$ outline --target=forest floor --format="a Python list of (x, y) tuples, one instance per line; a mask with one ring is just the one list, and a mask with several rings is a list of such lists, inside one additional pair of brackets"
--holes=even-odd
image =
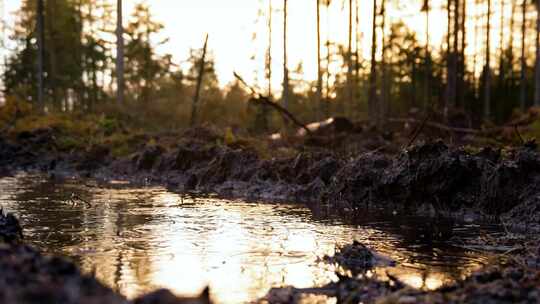
[[(481, 131), (441, 125), (418, 120), (401, 120), (387, 126), (384, 133), (379, 133), (363, 124), (351, 124), (338, 119), (313, 126), (312, 134), (250, 138), (230, 129), (222, 131), (210, 126), (192, 128), (182, 132), (155, 133), (131, 132), (120, 128), (110, 131), (105, 123), (98, 132), (89, 123), (88, 129), (58, 120), (48, 123), (35, 123), (32, 128), (14, 128), (0, 137), (0, 175), (9, 175), (19, 170), (40, 170), (55, 179), (79, 176), (108, 180), (121, 179), (143, 184), (161, 184), (176, 192), (216, 193), (222, 196), (256, 200), (296, 202), (305, 204), (316, 213), (334, 213), (343, 217), (359, 217), (370, 207), (391, 212), (405, 212), (470, 222), (488, 220), (502, 223), (510, 232), (506, 238), (479, 245), (488, 247), (507, 246), (512, 249), (492, 264), (463, 281), (431, 292), (410, 289), (395, 281), (381, 281), (372, 277), (344, 277), (324, 290), (346, 303), (356, 301), (388, 303), (445, 303), (452, 302), (505, 303), (524, 302), (537, 303), (540, 299), (540, 243), (533, 237), (540, 229), (540, 154), (534, 141), (525, 139), (534, 136), (534, 132), (520, 131), (518, 124)], [(32, 259), (44, 267), (43, 281), (36, 283), (45, 288), (51, 279), (61, 285), (87, 289), (79, 278), (75, 283), (62, 279), (64, 264), (49, 266), (38, 253), (22, 245), (5, 245), (3, 250), (7, 260), (18, 270), (17, 259)], [(304, 291), (291, 288), (269, 294), (267, 301), (276, 303), (297, 301)], [(433, 226), (432, 238), (446, 237)], [(0, 298), (19, 295), (5, 292), (2, 288)], [(68, 267), (68, 275), (80, 276), (77, 271)], [(526, 118), (534, 126), (536, 116)], [(75, 294), (65, 289), (65, 296)], [(10, 280), (9, 273), (0, 278)], [(22, 271), (42, 271), (31, 268)], [(22, 285), (28, 281), (21, 277)]]

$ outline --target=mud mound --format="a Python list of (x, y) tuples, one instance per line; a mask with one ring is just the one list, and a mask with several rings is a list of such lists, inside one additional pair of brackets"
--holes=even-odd
[(354, 276), (364, 273), (368, 270), (376, 266), (394, 266), (395, 262), (390, 259), (372, 251), (361, 243), (355, 240), (353, 243), (338, 247), (334, 255), (335, 256), (327, 256), (323, 257), (323, 261), (327, 263), (342, 267), (345, 270), (351, 271)]
[(483, 163), (482, 158), (470, 155), (460, 150), (451, 150), (441, 142), (437, 142), (420, 146), (401, 154), (392, 163), (391, 167), (387, 169), (382, 177), (378, 191), (385, 201), (402, 203), (407, 208), (425, 204), (431, 205), (440, 210), (456, 211), (461, 207), (471, 207), (476, 199), (475, 191), (481, 185), (478, 177), (482, 172)]
[(134, 301), (134, 304), (189, 304), (212, 304), (209, 293), (209, 288), (205, 288), (200, 296), (196, 297), (186, 298), (180, 298), (171, 293), (170, 291), (165, 289), (161, 289), (139, 298)]
[(323, 195), (323, 199), (338, 207), (359, 210), (374, 205), (413, 210), (433, 210), (438, 213), (460, 212), (466, 209), (480, 212), (486, 215), (499, 216), (511, 211), (517, 220), (538, 221), (540, 213), (539, 201), (534, 199), (540, 192), (540, 158), (538, 153), (529, 148), (521, 148), (514, 151), (505, 158), (501, 158), (499, 152), (489, 148), (473, 154), (460, 149), (453, 149), (439, 141), (415, 147), (394, 157), (373, 154), (363, 154), (347, 164), (332, 178), (332, 182)]
[(9, 243), (15, 242), (20, 240), (23, 238), (22, 229), (17, 218), (11, 214), (6, 215), (2, 209), (0, 209), (0, 240), (4, 242)]
[(477, 272), (465, 280), (451, 286), (432, 292), (416, 292), (409, 290), (389, 298), (408, 298), (414, 301), (410, 303), (520, 303), (537, 303), (540, 299), (540, 272), (530, 268), (526, 268), (516, 265), (506, 265), (506, 267), (492, 266)]
[(207, 291), (196, 298), (183, 298), (173, 295), (169, 290), (160, 290), (150, 294), (142, 296), (132, 302), (128, 301), (122, 296), (100, 283), (93, 277), (81, 274), (80, 270), (71, 262), (62, 258), (45, 256), (32, 247), (21, 245), (0, 244), (0, 294), (0, 303), (40, 303), (93, 304), (101, 303), (120, 304), (139, 303), (143, 304), (150, 303), (201, 303), (208, 304), (212, 303)]
[(104, 286), (92, 277), (82, 276), (76, 266), (70, 262), (58, 257), (45, 257), (31, 247), (19, 245), (10, 245), (0, 244), (0, 290), (0, 302), (5, 303), (127, 303), (125, 299)]
[[(232, 188), (235, 196), (278, 200), (285, 199), (311, 204), (322, 201), (336, 211), (345, 214), (374, 206), (386, 208), (390, 211), (397, 208), (416, 213), (421, 212), (438, 215), (458, 214), (473, 211), (480, 215), (495, 218), (501, 216), (512, 224), (540, 227), (540, 200), (536, 199), (540, 194), (540, 157), (534, 146), (529, 144), (509, 152), (486, 148), (477, 153), (472, 153), (460, 148), (450, 147), (440, 141), (430, 142), (396, 154), (384, 154), (385, 141), (382, 137), (377, 140), (376, 148), (366, 153), (350, 152), (343, 154), (327, 149), (304, 150), (296, 155), (270, 159), (262, 157), (255, 148), (243, 147), (233, 147), (221, 144), (223, 134), (211, 127), (203, 126), (189, 129), (173, 144), (164, 145), (159, 141), (139, 147), (139, 152), (127, 158), (113, 159), (109, 147), (97, 146), (79, 153), (57, 151), (55, 147), (55, 133), (49, 129), (38, 130), (19, 134), (16, 141), (0, 140), (0, 168), (35, 168), (53, 171), (55, 167), (71, 168), (110, 178), (125, 178), (145, 180), (170, 185), (178, 190), (225, 191), (227, 196)], [(51, 159), (68, 164), (51, 164)]]
[(132, 174), (144, 174), (184, 190), (223, 191), (227, 196), (233, 188), (234, 195), (253, 198), (252, 194), (257, 193), (266, 199), (289, 199), (310, 204), (321, 201), (333, 207), (336, 212), (350, 215), (351, 211), (359, 212), (372, 207), (428, 214), (435, 216), (460, 215), (465, 212), (491, 218), (503, 217), (515, 224), (540, 227), (540, 200), (535, 198), (540, 196), (540, 155), (531, 147), (524, 147), (505, 152), (504, 158), (500, 150), (485, 148), (474, 154), (461, 148), (452, 148), (440, 141), (419, 145), (393, 156), (375, 152), (363, 153), (352, 159), (345, 159), (329, 152), (303, 152), (293, 157), (269, 159), (261, 159), (256, 151), (246, 148), (236, 149), (228, 146), (188, 140), (173, 150), (167, 151), (163, 148), (147, 147), (130, 162), (123, 163), (131, 167), (116, 171)]
[(486, 212), (500, 214), (508, 211), (522, 203), (529, 202), (529, 205), (537, 205), (535, 198), (537, 194), (540, 194), (540, 158), (537, 152), (530, 149), (521, 149), (515, 153), (510, 159), (504, 160), (494, 165), (491, 170), (486, 171), (483, 177), (481, 193), (481, 206)]

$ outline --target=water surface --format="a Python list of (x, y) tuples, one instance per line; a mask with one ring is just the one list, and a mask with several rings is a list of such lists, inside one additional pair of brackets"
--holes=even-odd
[[(26, 241), (39, 247), (46, 252), (70, 256), (88, 273), (94, 272), (98, 279), (129, 298), (163, 287), (185, 295), (197, 294), (204, 286), (210, 285), (213, 297), (220, 303), (235, 303), (251, 301), (265, 295), (269, 288), (291, 285), (302, 287), (320, 286), (336, 279), (333, 268), (318, 262), (318, 258), (334, 252), (336, 245), (348, 243), (355, 239), (399, 262), (397, 267), (388, 269), (375, 269), (376, 273), (391, 273), (414, 287), (432, 289), (465, 276), (488, 260), (486, 255), (446, 244), (436, 244), (423, 240), (415, 234), (418, 222), (404, 220), (398, 215), (393, 219), (372, 219), (368, 217), (360, 224), (345, 224), (337, 220), (317, 220), (307, 208), (293, 204), (268, 204), (212, 198), (189, 199), (160, 187), (135, 188), (120, 183), (98, 184), (89, 180), (54, 181), (41, 175), (20, 174), (14, 177), (0, 178), (0, 205), (20, 218), (24, 228)], [(491, 228), (468, 225), (459, 225), (452, 228), (453, 233), (461, 237), (473, 237), (479, 228)], [(77, 200), (73, 203), (73, 195), (90, 202), (91, 206)]]

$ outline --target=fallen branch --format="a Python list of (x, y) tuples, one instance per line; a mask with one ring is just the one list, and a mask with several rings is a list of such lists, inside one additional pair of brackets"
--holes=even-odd
[(291, 113), (280, 105), (274, 102), (270, 101), (269, 97), (264, 96), (256, 91), (255, 89), (247, 84), (241, 76), (234, 72), (234, 76), (246, 87), (250, 90), (253, 96), (251, 100), (252, 102), (272, 107), (297, 126), (305, 130), (308, 135), (312, 135), (311, 131), (306, 125), (302, 123)]
[[(453, 127), (439, 123), (426, 121), (424, 125), (441, 130), (451, 132), (461, 133), (468, 134), (475, 134), (473, 135), (489, 133), (495, 130), (495, 129), (484, 130), (480, 130), (467, 128)], [(394, 122), (406, 123), (417, 124), (421, 124), (422, 122), (415, 119), (399, 118), (391, 118), (387, 121)]]

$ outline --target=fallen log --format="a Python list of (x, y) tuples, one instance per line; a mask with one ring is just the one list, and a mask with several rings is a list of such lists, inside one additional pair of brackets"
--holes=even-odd
[(481, 134), (489, 133), (495, 129), (490, 129), (482, 130), (467, 128), (453, 127), (439, 123), (427, 121), (423, 122), (415, 119), (405, 118), (391, 118), (387, 120), (390, 122), (408, 123), (413, 124), (424, 124), (429, 127), (435, 128), (443, 131), (459, 133), (470, 134), (476, 135)]

